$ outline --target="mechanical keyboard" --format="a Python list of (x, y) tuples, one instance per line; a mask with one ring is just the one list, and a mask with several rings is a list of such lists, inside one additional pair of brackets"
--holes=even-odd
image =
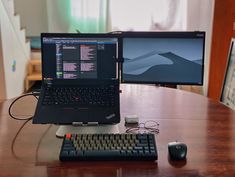
[(59, 157), (61, 161), (84, 161), (93, 160), (91, 161), (98, 160), (121, 160), (119, 161), (125, 160), (148, 161), (152, 161), (157, 160), (158, 156), (157, 153), (157, 149), (154, 134), (141, 134), (139, 133), (135, 134), (131, 134), (123, 133), (121, 134), (66, 134), (64, 137)]

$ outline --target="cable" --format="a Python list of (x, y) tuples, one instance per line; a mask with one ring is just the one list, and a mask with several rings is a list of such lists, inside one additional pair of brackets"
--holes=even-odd
[(17, 160), (18, 158), (18, 157), (15, 152), (14, 149), (14, 145), (17, 138), (19, 134), (24, 127), (31, 119), (29, 119), (25, 121), (21, 126), (17, 132), (14, 138), (13, 139), (11, 146), (11, 150), (13, 155)]
[(43, 139), (48, 132), (51, 127), (52, 127), (52, 124), (50, 124), (43, 134), (41, 136), (38, 143), (36, 148), (36, 152), (35, 161), (38, 162), (38, 154), (39, 148)]
[[(16, 153), (14, 147), (15, 147), (15, 143), (17, 138), (22, 130), (25, 126), (31, 119), (29, 119), (25, 121), (18, 130), (12, 141), (11, 146), (11, 151), (13, 155), (16, 158), (14, 159), (21, 160)], [(37, 145), (36, 150), (35, 161), (32, 161), (28, 163), (38, 162), (38, 154), (39, 148), (43, 138), (44, 138), (47, 133), (52, 126), (53, 125), (49, 125), (47, 129), (45, 131), (41, 136)]]
[(130, 127), (126, 129), (126, 133), (138, 133), (142, 131), (145, 133), (153, 133), (158, 134), (160, 132), (159, 127), (159, 123), (153, 120), (150, 120), (146, 121), (147, 122), (136, 124), (138, 125), (134, 127)]
[(38, 92), (31, 92), (33, 93), (28, 93), (20, 96), (15, 99), (10, 105), (8, 111), (8, 115), (9, 113), (10, 117), (16, 120), (30, 120), (34, 117), (33, 116), (26, 118), (18, 118), (12, 115), (14, 114), (11, 113), (11, 109), (15, 102), (24, 97), (29, 96), (34, 96), (38, 101), (38, 97), (36, 96), (38, 96)]

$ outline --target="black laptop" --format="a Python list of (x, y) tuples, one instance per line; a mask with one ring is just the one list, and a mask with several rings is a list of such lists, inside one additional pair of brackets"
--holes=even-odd
[(42, 71), (42, 86), (38, 102), (33, 120), (33, 124), (42, 124), (46, 123), (61, 124), (67, 125), (68, 124), (115, 124), (120, 122), (120, 111), (118, 65), (117, 60), (118, 56), (118, 37), (112, 34), (73, 34), (69, 33), (65, 34), (51, 33), (41, 33)]

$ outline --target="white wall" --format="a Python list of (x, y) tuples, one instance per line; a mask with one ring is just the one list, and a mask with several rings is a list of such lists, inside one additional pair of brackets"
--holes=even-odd
[[(5, 83), (5, 76), (3, 67), (4, 65), (3, 60), (3, 56), (2, 45), (1, 34), (0, 37), (0, 99), (2, 99), (6, 98), (6, 94)], [(0, 35), (1, 33), (1, 20), (0, 22)]]
[(21, 26), (26, 28), (26, 35), (29, 36), (39, 36), (41, 32), (48, 32), (47, 13), (47, 0), (14, 0), (15, 4), (15, 12), (20, 14), (21, 22)]
[[(24, 90), (24, 81), (26, 73), (26, 68), (29, 57), (28, 58), (28, 53), (26, 53), (23, 47), (22, 42), (14, 26), (10, 20), (7, 12), (3, 5), (2, 1), (0, 1), (0, 38), (1, 42), (0, 57), (0, 69), (1, 75), (5, 77), (4, 78), (0, 78), (1, 84), (5, 95), (3, 99), (7, 98), (12, 98), (18, 96), (22, 94)], [(16, 69), (14, 72), (12, 69), (12, 65), (15, 60), (16, 62)]]
[(208, 89), (209, 72), (210, 54), (211, 48), (212, 28), (213, 24), (214, 6), (214, 0), (191, 0), (189, 1), (188, 2), (188, 10), (187, 15), (188, 13), (187, 22), (187, 30), (193, 30), (204, 31), (206, 32), (205, 51), (204, 79), (203, 92), (204, 95), (207, 95)]

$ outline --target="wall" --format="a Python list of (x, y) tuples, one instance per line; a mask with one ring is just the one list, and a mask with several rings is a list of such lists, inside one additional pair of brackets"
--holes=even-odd
[(20, 14), (21, 22), (21, 26), (26, 28), (26, 35), (29, 36), (39, 36), (41, 32), (46, 32), (48, 31), (47, 16), (47, 0), (14, 0), (15, 2), (15, 12)]
[[(0, 99), (6, 98), (6, 94), (5, 83), (4, 85), (5, 81), (5, 79), (4, 68), (3, 70), (4, 66), (3, 59), (3, 54), (2, 45), (1, 34), (0, 36), (0, 84), (1, 82), (0, 87)], [(1, 20), (0, 22), (0, 35), (1, 33)]]
[[(0, 1), (0, 38), (1, 42), (0, 57), (0, 71), (1, 76), (0, 80), (2, 85), (1, 88), (3, 92), (4, 93), (0, 95), (5, 97), (0, 99), (11, 98), (18, 96), (22, 94), (24, 89), (24, 80), (26, 73), (26, 68), (27, 62), (29, 58), (23, 47), (22, 42), (19, 37), (17, 31), (12, 23), (9, 19), (9, 15), (6, 10), (6, 9), (3, 5), (3, 1)], [(16, 62), (16, 66), (14, 72), (12, 69), (12, 65), (15, 60)]]
[(227, 61), (228, 52), (230, 43), (232, 36), (235, 37), (235, 1), (233, 0), (215, 0), (214, 18), (213, 29), (212, 43), (211, 54), (210, 63), (209, 80), (208, 97), (213, 98), (211, 99), (219, 100), (220, 98), (221, 92)]
[(187, 26), (187, 30), (193, 31), (196, 30), (200, 31), (204, 31), (206, 32), (205, 49), (205, 53), (204, 58), (205, 56), (204, 67), (204, 75), (203, 94), (206, 95), (208, 94), (209, 72), (210, 60), (211, 43), (212, 31), (213, 22), (214, 4), (214, 0), (206, 0), (208, 1), (202, 0), (191, 0), (189, 1), (188, 2), (188, 9)]

